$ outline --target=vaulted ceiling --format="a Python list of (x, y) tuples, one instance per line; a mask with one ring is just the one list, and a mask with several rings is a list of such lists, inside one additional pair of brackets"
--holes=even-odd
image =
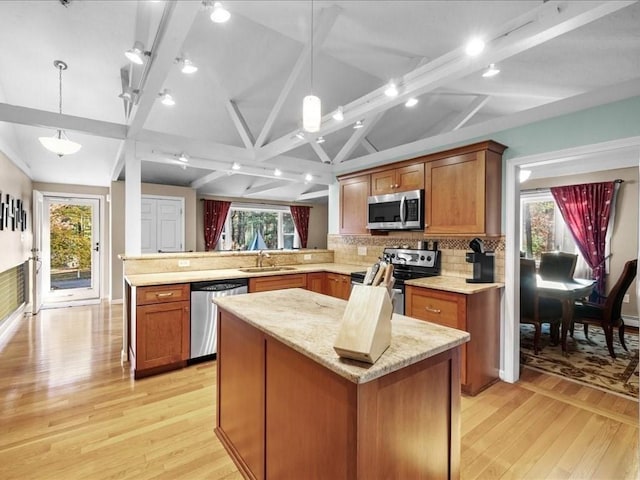
[[(622, 99), (640, 94), (640, 3), (633, 1), (277, 1), (223, 1), (232, 18), (224, 24), (210, 21), (211, 7), (200, 1), (21, 1), (0, 1), (0, 147), (37, 181), (105, 186), (125, 176), (124, 151), (131, 151), (142, 160), (142, 181), (189, 186), (209, 195), (289, 200), (321, 199), (336, 174), (408, 158), (446, 143), (458, 142), (526, 121), (561, 114), (568, 99), (576, 99), (571, 108), (607, 91)], [(319, 132), (300, 137), (302, 98), (312, 91), (322, 99), (323, 121)], [(56, 128), (64, 128), (70, 138), (83, 146), (79, 153), (60, 158), (42, 148), (37, 137), (54, 135)], [(150, 52), (142, 66), (130, 63), (123, 54), (138, 40)], [(472, 35), (484, 38), (487, 47), (478, 57), (468, 57), (463, 46)], [(58, 114), (58, 72), (52, 64), (58, 58), (70, 66), (63, 74), (63, 115)], [(182, 74), (175, 58), (188, 56), (199, 68), (195, 74)], [(168, 88), (177, 104), (164, 106), (157, 94)], [(389, 98), (383, 93), (390, 80), (398, 84), (399, 96)], [(481, 75), (491, 62), (502, 72), (488, 79)], [(133, 103), (120, 98), (125, 88), (135, 91)], [(338, 122), (331, 115), (342, 106), (345, 120)], [(409, 109), (404, 104), (411, 96), (420, 102)], [(357, 120), (363, 121), (363, 129), (352, 129)], [(177, 159), (182, 152), (189, 156), (186, 163)], [(234, 161), (242, 168), (232, 170)]]

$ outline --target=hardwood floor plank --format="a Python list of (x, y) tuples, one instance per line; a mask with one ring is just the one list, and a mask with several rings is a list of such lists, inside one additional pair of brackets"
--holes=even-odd
[[(47, 310), (34, 317), (26, 317), (0, 355), (0, 479), (64, 480), (145, 479), (195, 480), (202, 479), (234, 480), (242, 478), (214, 433), (216, 362), (205, 362), (179, 370), (135, 381), (131, 377), (128, 365), (120, 366), (122, 305), (102, 305)], [(499, 382), (476, 396), (462, 398), (462, 478), (544, 479), (586, 478), (621, 479), (638, 477), (638, 402), (524, 368), (520, 382), (514, 385)]]

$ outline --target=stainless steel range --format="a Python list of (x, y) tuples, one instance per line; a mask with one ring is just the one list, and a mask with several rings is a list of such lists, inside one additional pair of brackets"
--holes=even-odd
[[(394, 289), (395, 297), (394, 312), (404, 314), (404, 300), (405, 280), (435, 276), (439, 276), (441, 269), (441, 253), (437, 248), (437, 243), (432, 249), (412, 249), (396, 247), (388, 247), (384, 249), (382, 259), (387, 262), (393, 264), (395, 282)], [(352, 284), (362, 284), (366, 273), (365, 271), (357, 272), (351, 274)]]

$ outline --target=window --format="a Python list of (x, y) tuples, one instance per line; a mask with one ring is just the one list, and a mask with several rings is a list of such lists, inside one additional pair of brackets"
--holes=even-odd
[(587, 265), (582, 258), (573, 238), (565, 223), (559, 210), (550, 192), (522, 193), (520, 201), (521, 211), (520, 250), (528, 258), (533, 258), (539, 263), (541, 253), (548, 251), (560, 251), (578, 254), (578, 265), (576, 270)]
[(291, 215), (287, 206), (254, 206), (245, 204), (231, 205), (222, 234), (221, 240), (218, 244), (220, 249), (227, 250), (290, 249), (299, 248), (299, 238)]

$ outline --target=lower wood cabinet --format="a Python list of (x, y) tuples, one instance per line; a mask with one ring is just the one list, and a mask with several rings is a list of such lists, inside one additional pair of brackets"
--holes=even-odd
[(291, 288), (307, 288), (307, 274), (300, 274), (273, 275), (260, 277), (253, 277), (249, 279), (249, 293)]
[(131, 326), (132, 334), (131, 342), (132, 364), (136, 378), (161, 371), (183, 366), (189, 358), (190, 346), (190, 284), (185, 284), (166, 285), (145, 287), (138, 287), (136, 294), (136, 323)]
[(307, 274), (307, 284), (306, 289), (315, 292), (319, 293), (324, 294), (326, 289), (325, 290), (326, 272), (314, 272)]
[(463, 294), (406, 285), (405, 294), (405, 307), (407, 316), (466, 331), (472, 335), (470, 341), (461, 347), (461, 374), (462, 392), (473, 396), (490, 385), (498, 379), (499, 365), (499, 339), (500, 325), (499, 302), (500, 289), (494, 288), (472, 294)]
[(326, 272), (325, 289), (324, 294), (338, 298), (348, 300), (350, 296), (351, 286), (351, 280), (350, 276), (341, 274)]

